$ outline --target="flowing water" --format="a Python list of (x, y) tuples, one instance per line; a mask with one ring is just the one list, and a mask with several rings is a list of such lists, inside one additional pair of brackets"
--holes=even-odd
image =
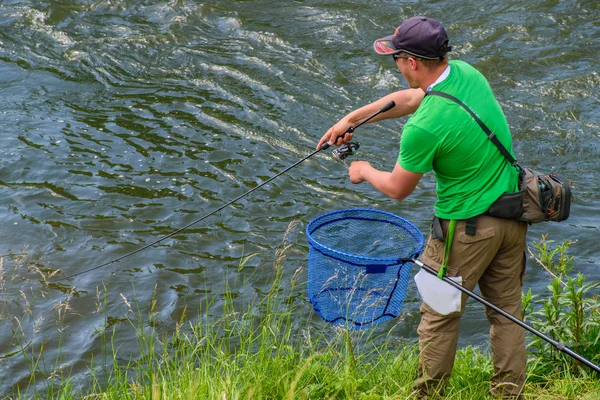
[[(0, 122), (2, 139), (0, 173), (0, 253), (3, 257), (0, 335), (0, 382), (2, 394), (28, 386), (32, 362), (17, 350), (45, 348), (45, 370), (71, 371), (75, 384), (84, 384), (93, 359), (101, 357), (103, 345), (96, 331), (104, 326), (115, 327), (121, 360), (135, 357), (137, 346), (132, 328), (121, 322), (128, 313), (125, 299), (140, 303), (145, 314), (153, 298), (158, 302), (157, 327), (169, 334), (185, 309), (197, 311), (207, 296), (247, 299), (267, 288), (272, 272), (272, 257), (292, 221), (300, 221), (287, 234), (286, 277), (306, 266), (308, 248), (304, 228), (309, 221), (326, 212), (353, 207), (375, 208), (400, 215), (427, 232), (436, 197), (432, 174), (427, 174), (409, 199), (400, 202), (387, 199), (367, 184), (351, 185), (345, 167), (324, 151), (228, 208), (161, 243), (120, 262), (39, 289), (41, 276), (60, 270), (55, 278), (76, 273), (123, 255), (168, 234), (247, 191), (313, 151), (323, 132), (346, 112), (407, 85), (390, 58), (373, 55), (372, 40), (390, 33), (407, 16), (426, 15), (442, 20), (451, 38), (452, 57), (468, 61), (486, 75), (506, 114), (513, 132), (516, 152), (521, 163), (546, 171), (554, 170), (573, 181), (576, 200), (568, 222), (532, 225), (528, 237), (530, 245), (544, 233), (557, 242), (570, 239), (575, 270), (587, 274), (589, 280), (600, 280), (600, 183), (600, 145), (600, 4), (597, 0), (417, 1), (218, 1), (203, 3), (187, 0), (87, 0), (41, 1), (7, 0), (0, 2)], [(362, 126), (354, 136), (362, 144), (357, 156), (382, 169), (392, 170), (404, 119)], [(470, 304), (462, 324), (461, 344), (485, 345), (488, 326), (479, 304)], [(419, 300), (412, 284), (404, 308), (406, 320), (395, 329), (397, 337), (415, 339)], [(551, 278), (530, 258), (525, 286), (542, 293)], [(319, 326), (304, 293), (297, 298), (305, 315)], [(201, 312), (218, 314), (218, 301), (214, 308)]]

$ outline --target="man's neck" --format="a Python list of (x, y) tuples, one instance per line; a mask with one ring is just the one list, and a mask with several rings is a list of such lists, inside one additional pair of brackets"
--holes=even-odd
[(446, 62), (430, 70), (425, 69), (427, 71), (424, 75), (423, 79), (420, 83), (419, 87), (425, 92), (427, 91), (429, 87), (435, 83), (445, 71), (449, 64)]

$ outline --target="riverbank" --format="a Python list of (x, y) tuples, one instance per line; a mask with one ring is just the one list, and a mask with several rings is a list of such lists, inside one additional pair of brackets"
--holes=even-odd
[[(411, 387), (416, 376), (417, 356), (414, 344), (394, 349), (375, 346), (352, 352), (338, 335), (335, 339), (310, 344), (305, 341), (305, 347), (288, 344), (261, 330), (253, 340), (268, 339), (264, 344), (258, 343), (237, 351), (231, 351), (230, 344), (197, 337), (175, 344), (174, 354), (147, 355), (145, 361), (153, 361), (151, 366), (136, 362), (114, 369), (105, 385), (99, 377), (94, 377), (91, 387), (77, 390), (67, 382), (60, 386), (38, 394), (38, 398), (135, 399), (370, 399), (416, 399)], [(453, 375), (447, 388), (445, 399), (488, 399), (488, 383), (492, 373), (490, 357), (477, 349), (467, 348), (459, 351)], [(556, 375), (536, 375), (532, 367), (523, 395), (523, 399), (600, 399), (600, 385), (597, 379), (565, 373)]]
[[(384, 335), (374, 335), (372, 330), (351, 331), (340, 327), (332, 327), (310, 317), (298, 318), (296, 308), (309, 306), (304, 302), (294, 301), (305, 289), (301, 283), (302, 269), (297, 270), (290, 282), (283, 281), (286, 248), (283, 244), (275, 253), (270, 291), (256, 295), (253, 302), (238, 304), (227, 286), (222, 296), (207, 298), (202, 307), (194, 312), (186, 310), (174, 327), (161, 324), (159, 316), (160, 305), (155, 298), (148, 305), (120, 294), (124, 313), (118, 324), (129, 325), (137, 342), (137, 354), (126, 354), (121, 350), (115, 322), (107, 316), (105, 326), (95, 329), (95, 335), (103, 344), (103, 350), (93, 357), (85, 375), (72, 375), (69, 368), (61, 364), (61, 347), (54, 349), (43, 342), (27, 343), (15, 330), (15, 340), (21, 343), (21, 353), (30, 365), (31, 375), (10, 391), (9, 398), (116, 399), (399, 399), (416, 398), (411, 386), (417, 375), (418, 351), (415, 341), (406, 341), (394, 334), (396, 326), (403, 323), (401, 317)], [(568, 241), (558, 246), (544, 238), (536, 244), (538, 262), (555, 276), (548, 298), (535, 300), (530, 293), (524, 295), (526, 320), (536, 328), (568, 344), (597, 363), (597, 343), (600, 308), (597, 297), (589, 298), (589, 290), (597, 285), (587, 285), (583, 276), (569, 277), (571, 257), (567, 255)], [(600, 399), (600, 380), (598, 375), (547, 345), (530, 337), (529, 346), (528, 379), (522, 396), (526, 399)], [(467, 347), (458, 352), (455, 366), (444, 399), (488, 399), (488, 385), (493, 371), (490, 356), (486, 349)], [(61, 318), (70, 308), (66, 300), (55, 308), (61, 340), (68, 340), (68, 329), (61, 324)], [(96, 312), (105, 313), (110, 289), (106, 285), (97, 293)], [(205, 310), (220, 308), (222, 312), (212, 316)], [(238, 269), (245, 268), (243, 259)]]

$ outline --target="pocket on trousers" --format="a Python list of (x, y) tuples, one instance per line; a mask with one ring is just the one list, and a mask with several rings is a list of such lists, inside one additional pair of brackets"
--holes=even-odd
[(427, 259), (427, 261), (433, 261), (435, 265), (430, 266), (437, 268), (441, 265), (444, 251), (444, 243), (437, 239), (430, 238), (425, 245), (425, 249), (423, 254)]
[(467, 235), (465, 231), (460, 231), (456, 233), (456, 239), (462, 243), (468, 244), (477, 242), (494, 237), (495, 235), (495, 226), (491, 226), (486, 228), (476, 228), (476, 235)]
[(459, 260), (458, 270), (455, 274), (463, 276), (464, 284), (468, 286), (477, 283), (472, 280), (481, 275), (482, 268), (485, 269), (490, 264), (487, 260), (491, 260), (490, 253), (496, 246), (496, 226), (490, 226), (482, 227), (478, 226), (475, 235), (468, 235), (462, 230), (456, 233), (455, 242), (456, 250)]

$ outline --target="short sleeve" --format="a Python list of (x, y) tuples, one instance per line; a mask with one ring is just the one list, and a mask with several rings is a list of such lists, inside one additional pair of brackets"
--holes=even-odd
[(419, 173), (427, 173), (433, 169), (433, 161), (438, 147), (439, 141), (438, 137), (413, 125), (409, 126), (405, 125), (400, 142), (400, 150), (398, 162), (402, 168), (408, 171)]

